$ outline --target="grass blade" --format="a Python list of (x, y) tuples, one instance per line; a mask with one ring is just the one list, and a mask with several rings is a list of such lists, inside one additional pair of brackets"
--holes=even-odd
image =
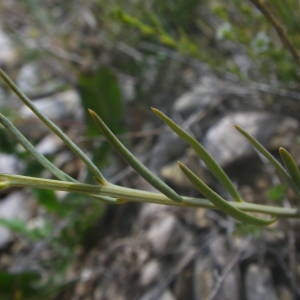
[(56, 177), (61, 180), (70, 181), (71, 181), (75, 182), (76, 180), (58, 168), (48, 160), (45, 156), (38, 152), (28, 139), (3, 115), (0, 112), (0, 123), (15, 137), (32, 156), (43, 166)]
[(219, 165), (215, 160), (206, 150), (201, 144), (201, 143), (184, 130), (172, 120), (159, 110), (155, 108), (151, 108), (153, 112), (167, 124), (175, 133), (189, 144), (203, 161), (207, 167), (211, 172), (219, 181), (229, 193), (235, 201), (242, 202), (242, 198), (232, 182), (223, 169)]
[(290, 176), (297, 187), (300, 189), (300, 171), (298, 167), (296, 162), (293, 157), (285, 148), (281, 147), (279, 149), (279, 153), (281, 158), (285, 165), (288, 172), (289, 172)]
[[(51, 173), (60, 180), (64, 181), (79, 182), (58, 168), (43, 155), (37, 151), (31, 143), (13, 124), (4, 116), (0, 113), (0, 122), (4, 127), (8, 129), (11, 134), (15, 136), (15, 137), (32, 156), (43, 166)], [(90, 193), (89, 196), (96, 199), (103, 201), (113, 203), (118, 201), (111, 197), (94, 194)]]
[(140, 162), (138, 160), (121, 142), (106, 125), (103, 121), (94, 111), (89, 109), (89, 113), (95, 122), (97, 126), (105, 136), (110, 143), (114, 148), (127, 162), (129, 164), (145, 179), (154, 187), (162, 193), (174, 201), (181, 202), (182, 200), (181, 196), (179, 195), (170, 187)]
[(224, 199), (218, 194), (215, 192), (206, 184), (191, 170), (187, 166), (180, 162), (178, 162), (180, 168), (187, 177), (195, 187), (217, 207), (222, 211), (236, 219), (242, 222), (245, 222), (256, 225), (262, 225), (264, 226), (272, 224), (276, 220), (274, 219), (268, 220), (260, 218), (255, 217), (244, 212), (237, 208), (232, 206), (229, 202)]
[(300, 196), (299, 191), (297, 187), (286, 170), (274, 156), (260, 143), (252, 136), (239, 126), (235, 125), (234, 127), (246, 138), (251, 145), (269, 161), (273, 166), (277, 172), (281, 180), (293, 189), (296, 194), (296, 195)]
[(106, 181), (100, 170), (97, 167), (89, 158), (70, 138), (53, 122), (39, 111), (28, 97), (21, 91), (4, 71), (0, 67), (0, 76), (7, 85), (18, 97), (45, 125), (53, 132), (64, 141), (64, 142), (71, 150), (74, 153), (83, 161), (91, 172), (97, 179), (99, 183), (104, 184), (106, 183)]

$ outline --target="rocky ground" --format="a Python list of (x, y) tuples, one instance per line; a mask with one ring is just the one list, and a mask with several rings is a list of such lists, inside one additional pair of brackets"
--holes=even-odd
[[(299, 220), (282, 220), (265, 229), (242, 225), (218, 212), (202, 209), (165, 207), (152, 204), (126, 204), (107, 208), (104, 215), (88, 230), (86, 242), (76, 244), (73, 251), (74, 257), (63, 278), (70, 285), (61, 291), (57, 299), (137, 299), (141, 300), (204, 299), (291, 300), (300, 298), (300, 250)], [(192, 67), (189, 63), (177, 66), (187, 83), (175, 93), (175, 101), (171, 96), (163, 100), (170, 88), (165, 88), (161, 95), (156, 95), (147, 105), (155, 105), (167, 112), (180, 124), (194, 134), (225, 169), (237, 185), (247, 201), (262, 203), (275, 203), (267, 196), (271, 186), (278, 184), (274, 171), (264, 160), (257, 156), (244, 139), (234, 131), (232, 124), (238, 124), (260, 140), (275, 156), (278, 146), (284, 146), (292, 152), (300, 164), (299, 131), (300, 93), (275, 86), (255, 82), (245, 83), (226, 77), (220, 77), (196, 65)], [(223, 192), (184, 143), (179, 140), (149, 114), (145, 106), (136, 104), (131, 98), (135, 91), (135, 78), (118, 73), (119, 82), (128, 106), (127, 115), (128, 132), (123, 137), (131, 142), (131, 149), (152, 169), (183, 194), (197, 195), (176, 169), (176, 161), (181, 160), (197, 168), (219, 192)], [(33, 98), (37, 107), (63, 128), (76, 141), (84, 145), (83, 112), (77, 88), (70, 86), (61, 90), (62, 80), (54, 76), (47, 60), (42, 59), (32, 62), (16, 63), (16, 49), (9, 37), (0, 27), (0, 64), (6, 66), (22, 89)], [(54, 156), (54, 162), (66, 171), (79, 177), (85, 174), (82, 165), (72, 157), (59, 140), (47, 132), (24, 107), (1, 86), (0, 93), (0, 111), (8, 111), (25, 134), (37, 142), (37, 148), (41, 153)], [(47, 278), (47, 267), (39, 263), (46, 258), (55, 260), (48, 238), (33, 242), (1, 226), (0, 231), (0, 269), (9, 272), (21, 272), (28, 269), (37, 271)], [(31, 191), (16, 190), (0, 194), (0, 218), (22, 219), (33, 229), (43, 222), (46, 214), (38, 205)], [(151, 190), (149, 186), (116, 158), (114, 163), (105, 169), (112, 182), (128, 186)], [(27, 167), (16, 153), (4, 153), (0, 154), (0, 172), (21, 174)], [(176, 76), (171, 76), (175, 65), (170, 63), (167, 67), (170, 74), (165, 83), (168, 87), (177, 82)], [(60, 220), (57, 224), (57, 232), (69, 225)], [(284, 198), (280, 204), (289, 206), (290, 202)]]

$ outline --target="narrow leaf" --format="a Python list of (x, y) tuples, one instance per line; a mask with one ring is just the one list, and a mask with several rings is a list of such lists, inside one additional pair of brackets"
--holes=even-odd
[(296, 162), (293, 157), (285, 148), (281, 147), (279, 149), (279, 153), (281, 158), (289, 173), (293, 181), (298, 188), (299, 190), (300, 188), (300, 171), (298, 167)]
[(94, 136), (99, 133), (88, 113), (88, 108), (96, 112), (104, 121), (112, 131), (119, 134), (123, 132), (122, 123), (124, 109), (123, 108), (124, 104), (122, 98), (118, 80), (115, 74), (110, 68), (101, 66), (101, 67), (92, 72), (80, 72), (77, 82), (77, 85), (86, 119), (85, 121), (87, 133)]
[(153, 112), (165, 122), (175, 133), (189, 144), (203, 161), (207, 167), (212, 173), (219, 181), (229, 193), (235, 201), (242, 202), (242, 198), (232, 182), (223, 169), (219, 165), (215, 160), (206, 150), (201, 144), (201, 143), (184, 130), (172, 120), (159, 110), (155, 108), (151, 108)]
[[(32, 156), (44, 167), (57, 178), (64, 181), (79, 182), (58, 168), (43, 155), (37, 151), (36, 150), (35, 148), (31, 143), (13, 124), (4, 116), (0, 113), (0, 122), (4, 127), (8, 129), (11, 134), (15, 136), (15, 137)], [(91, 197), (99, 200), (112, 202), (116, 202), (117, 200), (113, 198), (107, 196), (93, 195), (91, 193)], [(1, 188), (1, 182), (0, 184), (0, 190)]]
[(136, 158), (121, 142), (106, 125), (100, 117), (93, 111), (89, 109), (89, 113), (95, 122), (98, 127), (105, 136), (110, 143), (114, 148), (127, 162), (129, 164), (145, 179), (154, 187), (162, 193), (174, 201), (181, 202), (182, 200), (181, 196), (177, 194), (174, 190), (153, 173)]
[(55, 176), (59, 179), (68, 181), (72, 181), (75, 182), (76, 180), (58, 168), (45, 157), (45, 156), (38, 152), (28, 139), (3, 115), (0, 112), (0, 122), (23, 146), (37, 161)]
[(23, 235), (33, 240), (39, 240), (47, 236), (49, 232), (49, 228), (45, 227), (36, 229), (29, 229), (27, 226), (26, 222), (20, 219), (10, 219), (0, 218), (0, 226), (4, 227), (12, 231)]
[(264, 225), (264, 226), (272, 224), (276, 220), (274, 219), (268, 220), (255, 217), (251, 215), (245, 213), (241, 210), (233, 206), (227, 201), (220, 196), (220, 195), (215, 192), (206, 184), (191, 170), (187, 166), (180, 162), (178, 162), (180, 168), (194, 186), (218, 208), (227, 214), (240, 221), (245, 222), (256, 225)]
[(289, 186), (293, 188), (294, 192), (299, 196), (299, 192), (297, 187), (286, 170), (285, 169), (281, 164), (267, 149), (252, 136), (239, 126), (235, 125), (234, 127), (246, 138), (251, 145), (269, 161), (273, 166), (277, 172), (279, 176), (279, 178), (284, 182), (282, 183), (287, 183)]
[(7, 85), (18, 97), (45, 125), (53, 132), (64, 141), (65, 144), (83, 161), (98, 180), (99, 183), (104, 184), (106, 183), (106, 181), (100, 170), (97, 167), (89, 158), (70, 138), (53, 122), (47, 117), (41, 113), (39, 111), (28, 97), (21, 91), (4, 71), (0, 67), (0, 76)]

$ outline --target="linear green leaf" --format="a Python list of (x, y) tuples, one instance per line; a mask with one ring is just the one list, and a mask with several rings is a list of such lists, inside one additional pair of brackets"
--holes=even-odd
[[(58, 168), (43, 155), (37, 151), (28, 139), (9, 121), (5, 116), (0, 113), (0, 122), (4, 127), (8, 129), (10, 133), (14, 135), (15, 137), (32, 156), (43, 166), (51, 173), (59, 179), (64, 181), (79, 182)], [(117, 202), (117, 200), (111, 197), (94, 194), (90, 194), (91, 197), (99, 200), (112, 203)], [(1, 183), (0, 188), (1, 190)]]
[(35, 159), (43, 166), (55, 176), (59, 179), (68, 181), (72, 181), (75, 182), (76, 180), (58, 168), (48, 160), (45, 156), (38, 152), (28, 139), (3, 115), (0, 112), (0, 123), (17, 139), (30, 154), (32, 154)]
[(279, 149), (279, 153), (281, 158), (284, 163), (285, 166), (296, 186), (300, 189), (300, 171), (298, 167), (296, 162), (293, 157), (285, 148), (281, 147)]
[(174, 190), (153, 173), (136, 158), (121, 142), (106, 125), (103, 121), (94, 111), (89, 109), (89, 113), (95, 122), (98, 127), (105, 136), (110, 143), (114, 148), (127, 162), (129, 164), (145, 179), (154, 187), (162, 193), (171, 199), (175, 201), (181, 202), (182, 200), (181, 196), (177, 194)]
[(199, 141), (198, 141), (178, 125), (172, 120), (159, 110), (155, 108), (151, 108), (153, 112), (165, 122), (175, 133), (189, 144), (204, 162), (207, 167), (212, 173), (219, 181), (229, 193), (235, 201), (242, 202), (242, 198), (232, 182), (225, 172), (219, 165), (215, 160), (206, 150)]
[(70, 138), (53, 122), (39, 111), (28, 97), (20, 90), (6, 73), (0, 68), (0, 76), (2, 79), (8, 86), (18, 97), (45, 125), (53, 132), (64, 141), (65, 144), (86, 164), (88, 168), (93, 174), (97, 179), (99, 183), (104, 184), (106, 183), (106, 181), (100, 170), (97, 167), (89, 158)]
[(217, 207), (222, 211), (226, 213), (236, 219), (242, 222), (247, 222), (251, 224), (258, 225), (265, 225), (263, 226), (269, 225), (275, 221), (275, 219), (268, 220), (255, 217), (251, 215), (245, 213), (239, 209), (232, 206), (229, 202), (224, 199), (218, 194), (215, 192), (197, 176), (194, 172), (181, 162), (178, 162), (180, 168), (187, 177), (196, 188), (206, 197)]
[(278, 160), (260, 143), (252, 136), (239, 126), (238, 125), (234, 125), (234, 126), (248, 141), (251, 145), (269, 161), (273, 166), (277, 172), (279, 176), (279, 177), (282, 181), (290, 186), (299, 197), (300, 195), (297, 187), (295, 184), (288, 173)]

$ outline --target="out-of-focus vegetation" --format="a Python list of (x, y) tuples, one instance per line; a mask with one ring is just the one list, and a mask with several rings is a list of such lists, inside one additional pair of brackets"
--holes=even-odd
[[(48, 1), (26, 0), (22, 1), (3, 1), (0, 5), (0, 14), (5, 28), (19, 45), (19, 64), (23, 61), (36, 61), (48, 56), (51, 66), (49, 73), (51, 77), (59, 76), (64, 86), (74, 86), (78, 89), (84, 111), (89, 107), (96, 111), (116, 134), (125, 132), (124, 123), (125, 101), (142, 102), (148, 103), (151, 97), (160, 94), (164, 83), (165, 66), (173, 60), (190, 60), (204, 65), (215, 72), (244, 80), (253, 80), (261, 82), (276, 82), (280, 85), (292, 87), (299, 81), (299, 68), (290, 53), (282, 44), (272, 26), (250, 1), (233, 0), (229, 1), (206, 1), (186, 0), (164, 1), (97, 0), (89, 1)], [(48, 247), (51, 254), (42, 259), (40, 263), (42, 268), (47, 269), (44, 278), (39, 278), (40, 270), (15, 274), (4, 272), (0, 274), (0, 296), (6, 298), (13, 295), (13, 299), (25, 299), (47, 297), (52, 297), (73, 282), (66, 279), (66, 271), (77, 253), (81, 244), (89, 244), (89, 238), (85, 235), (100, 221), (106, 210), (105, 206), (81, 196), (67, 195), (62, 202), (52, 191), (37, 191), (35, 195), (38, 203), (47, 216), (38, 226), (25, 224), (21, 220), (10, 221), (0, 220), (0, 224), (33, 241), (40, 241), (44, 248)], [(269, 8), (283, 25), (296, 50), (300, 48), (300, 25), (298, 14), (300, 7), (299, 1), (293, 0), (286, 1), (274, 0), (268, 2)], [(11, 143), (1, 130), (1, 142), (9, 152), (14, 151), (26, 162), (26, 175), (42, 174), (42, 170), (24, 154), (14, 147), (10, 147)], [(130, 74), (137, 80), (134, 84), (135, 91), (123, 100), (116, 73)], [(107, 161), (108, 151), (105, 143), (94, 154), (94, 159), (103, 162)], [(86, 117), (86, 134), (95, 135), (94, 128)], [(273, 190), (272, 195), (276, 199), (281, 197), (281, 191)]]

